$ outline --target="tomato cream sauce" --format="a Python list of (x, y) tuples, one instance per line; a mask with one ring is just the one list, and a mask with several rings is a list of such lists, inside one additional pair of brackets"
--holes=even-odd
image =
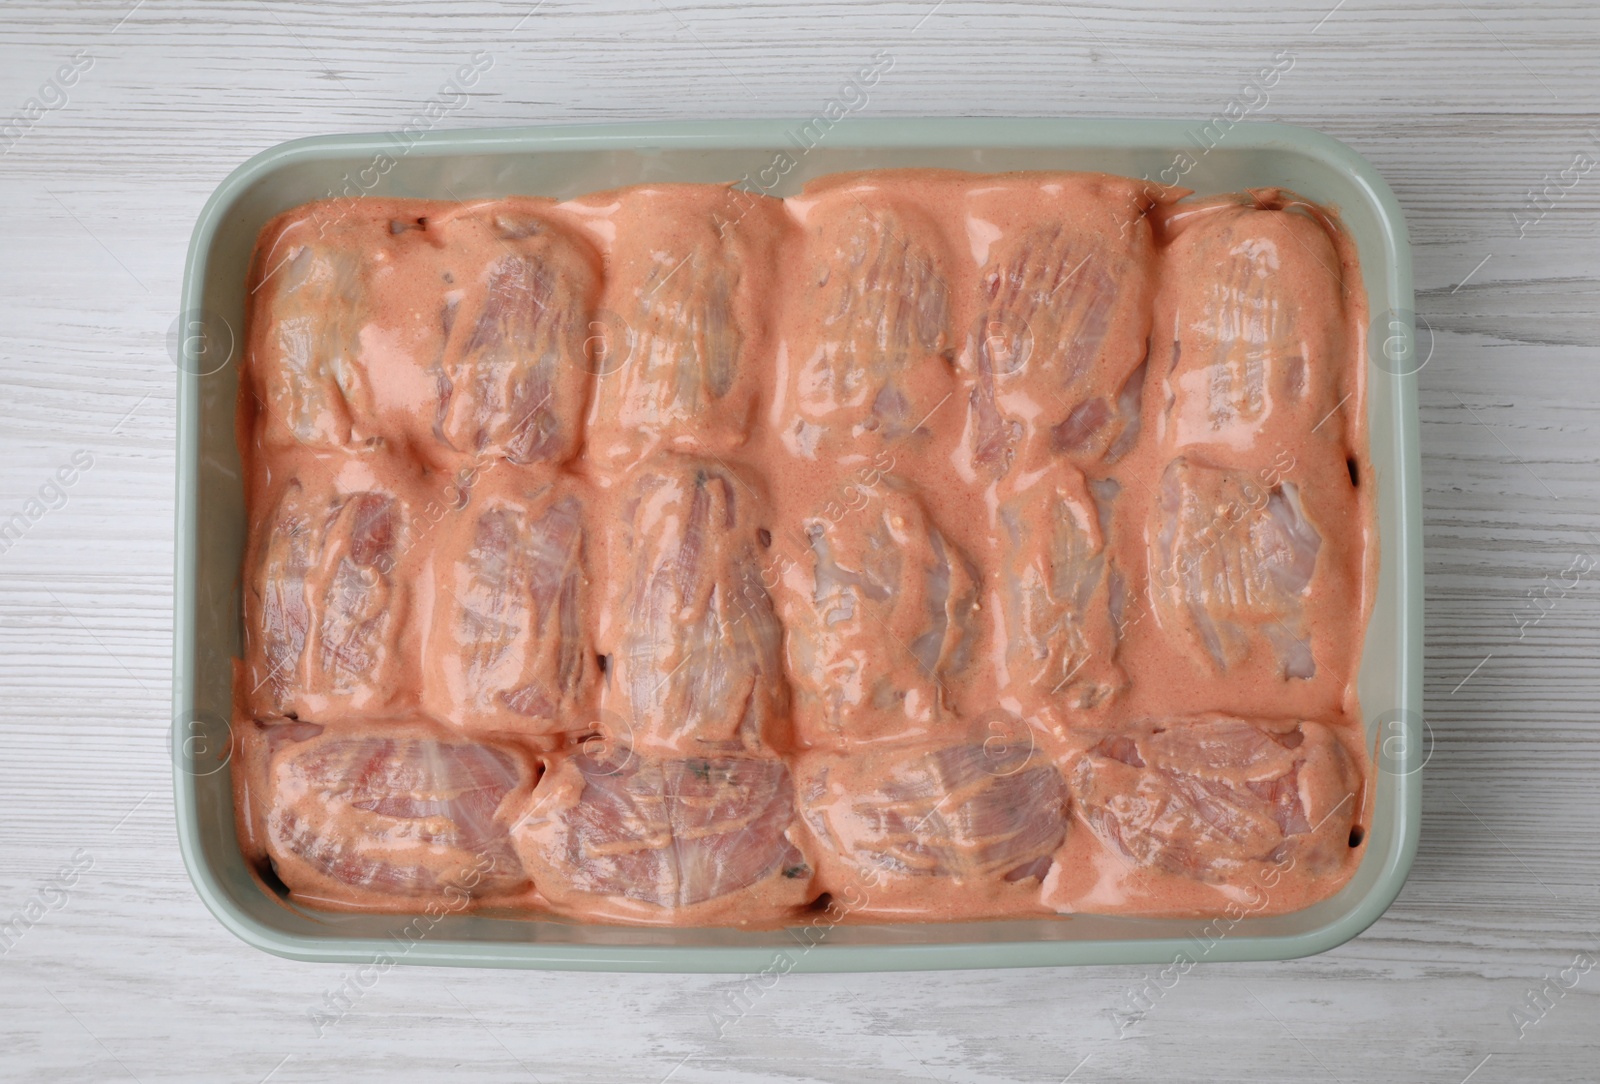
[(1289, 913), (1334, 894), (1355, 872), (1372, 801), (1355, 680), (1377, 569), (1363, 374), (1365, 301), (1353, 245), (1332, 211), (1275, 189), (1191, 201), (1106, 175), (903, 170), (824, 176), (784, 201), (716, 185), (646, 185), (561, 202), (521, 197), (465, 203), (381, 199), (305, 205), (264, 229), (254, 257), (238, 420), (250, 525), (243, 577), (246, 642), (235, 673), (235, 786), (240, 842), (265, 879), (314, 907), (404, 912), (469, 910), (651, 925), (797, 926), (813, 916), (921, 921), (1080, 913), (1192, 916)]

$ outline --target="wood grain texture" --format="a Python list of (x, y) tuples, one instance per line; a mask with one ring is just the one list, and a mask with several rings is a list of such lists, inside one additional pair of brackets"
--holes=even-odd
[[(1584, 553), (1600, 558), (1600, 244), (1600, 170), (1588, 175), (1519, 236), (1528, 190), (1600, 143), (1600, 12), (1587, 0), (1529, 5), (1493, 0), (1405, 5), (1254, 0), (1203, 10), (1170, 0), (1121, 4), (1020, 0), (787, 4), (758, 0), (343, 4), (97, 0), (69, 7), (25, 0), (0, 11), (0, 116), (10, 114), (74, 54), (94, 57), (75, 87), (0, 159), (0, 518), (8, 517), (80, 449), (94, 462), (0, 562), (0, 921), (52, 886), (63, 864), (91, 862), (55, 909), (0, 958), (0, 1079), (23, 1081), (746, 1081), (1442, 1081), (1595, 1080), (1598, 969), (1519, 1029), (1512, 1010), (1600, 937), (1600, 575), (1587, 578), (1526, 629), (1528, 596)], [(258, 149), (308, 133), (397, 129), (474, 50), (495, 58), (477, 92), (443, 126), (809, 114), (878, 49), (895, 57), (866, 114), (1210, 116), (1280, 49), (1297, 59), (1258, 116), (1317, 126), (1371, 157), (1401, 196), (1415, 243), (1418, 308), (1435, 331), (1436, 353), (1420, 375), (1427, 560), (1427, 716), (1437, 744), (1426, 778), (1421, 854), (1401, 899), (1364, 937), (1312, 960), (1195, 969), (1127, 1029), (1113, 1015), (1150, 968), (785, 977), (720, 1037), (711, 1017), (738, 979), (394, 969), (319, 1038), (307, 1014), (349, 969), (278, 961), (238, 943), (203, 910), (180, 866), (167, 758), (175, 382), (167, 348), (189, 232), (202, 202), (227, 172)]]

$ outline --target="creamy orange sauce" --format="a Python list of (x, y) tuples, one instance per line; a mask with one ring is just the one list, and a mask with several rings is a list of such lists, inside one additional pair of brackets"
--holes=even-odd
[(266, 878), (312, 906), (406, 912), (444, 908), (653, 925), (800, 925), (818, 908), (845, 919), (942, 920), (1078, 912), (1166, 915), (1279, 914), (1328, 897), (1354, 873), (1372, 800), (1354, 681), (1377, 569), (1361, 358), (1366, 306), (1353, 246), (1331, 212), (1275, 190), (1182, 203), (1131, 180), (1094, 174), (978, 174), (917, 170), (827, 176), (785, 201), (711, 185), (650, 185), (560, 202), (521, 197), (464, 204), (408, 200), (306, 205), (269, 223), (256, 248), (238, 421), (251, 522), (244, 572), (246, 651), (236, 667), (234, 776), (241, 844)]

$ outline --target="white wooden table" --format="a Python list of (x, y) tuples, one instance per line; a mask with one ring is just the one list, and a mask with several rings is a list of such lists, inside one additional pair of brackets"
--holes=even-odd
[[(341, 5), (101, 0), (69, 7), (28, 0), (0, 7), (0, 119), (39, 96), (49, 105), (0, 160), (0, 523), (22, 511), (28, 527), (0, 555), (0, 923), (32, 906), (43, 916), (0, 957), (0, 1079), (11, 1081), (601, 1081), (884, 1080), (1085, 1082), (1162, 1080), (1571, 1081), (1600, 1079), (1600, 965), (1600, 872), (1600, 574), (1561, 574), (1600, 560), (1600, 172), (1559, 172), (1600, 149), (1600, 11), (1588, 0), (1532, 6), (1492, 0), (1380, 6), (1369, 0), (1238, 3), (1203, 15), (1172, 0), (1126, 5), (1028, 0), (799, 4), (631, 0), (622, 4), (433, 2)], [(236, 942), (199, 904), (177, 855), (167, 752), (175, 384), (168, 349), (188, 234), (203, 200), (233, 166), (270, 144), (310, 133), (399, 129), (475, 51), (492, 55), (492, 69), (439, 127), (661, 118), (810, 115), (880, 49), (894, 58), (863, 114), (1210, 116), (1285, 49), (1295, 60), (1257, 116), (1318, 126), (1371, 157), (1400, 195), (1414, 237), (1419, 310), (1436, 332), (1436, 353), (1420, 375), (1427, 557), (1427, 717), (1438, 744), (1426, 774), (1422, 848), (1407, 888), (1385, 918), (1355, 942), (1311, 960), (1195, 969), (1123, 1035), (1111, 1015), (1149, 968), (787, 977), (721, 1038), (709, 1016), (736, 979), (395, 969), (320, 1037), (308, 1014), (347, 969), (279, 961)]]

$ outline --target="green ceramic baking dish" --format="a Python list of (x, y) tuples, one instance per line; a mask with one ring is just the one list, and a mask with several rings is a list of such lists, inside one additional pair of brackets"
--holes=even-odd
[[(207, 202), (194, 229), (172, 343), (178, 378), (173, 758), (178, 832), (185, 863), (202, 900), (225, 926), (251, 945), (295, 959), (595, 970), (766, 973), (1285, 959), (1324, 951), (1357, 935), (1379, 917), (1399, 892), (1416, 850), (1426, 733), (1421, 714), (1422, 550), (1415, 372), (1424, 362), (1416, 340), (1409, 247), (1402, 215), (1390, 189), (1366, 160), (1330, 137), (1299, 127), (1218, 119), (1203, 122), (1031, 119), (762, 120), (333, 136), (296, 140), (265, 151), (231, 173)], [(1371, 460), (1375, 466), (1382, 570), (1358, 678), (1375, 765), (1375, 808), (1363, 861), (1350, 883), (1334, 897), (1297, 913), (1227, 922), (1094, 916), (941, 924), (842, 925), (809, 932), (623, 928), (468, 915), (432, 919), (309, 912), (271, 895), (250, 873), (237, 845), (227, 756), (231, 666), (242, 641), (239, 572), (246, 530), (235, 430), (238, 346), (243, 330), (247, 264), (256, 235), (272, 215), (310, 200), (378, 194), (464, 200), (520, 193), (561, 197), (646, 181), (726, 181), (747, 176), (749, 186), (783, 196), (820, 173), (892, 166), (933, 166), (974, 170), (1083, 169), (1143, 177), (1208, 193), (1281, 185), (1337, 209), (1357, 242), (1372, 320), (1368, 343)]]

